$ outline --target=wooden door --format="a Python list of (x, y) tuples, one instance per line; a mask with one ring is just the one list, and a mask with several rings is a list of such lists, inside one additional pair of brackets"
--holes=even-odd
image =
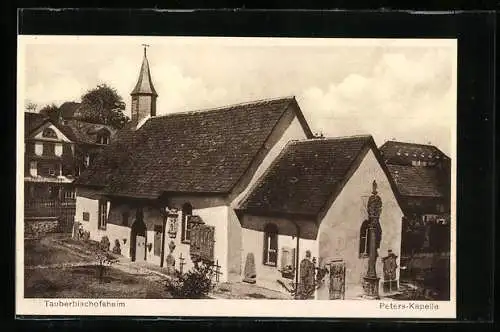
[(136, 236), (136, 243), (135, 260), (138, 261), (143, 261), (145, 260), (146, 246), (146, 238), (143, 236)]

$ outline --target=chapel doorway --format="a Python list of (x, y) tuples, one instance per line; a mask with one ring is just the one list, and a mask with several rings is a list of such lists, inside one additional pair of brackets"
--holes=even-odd
[(147, 231), (146, 226), (143, 220), (143, 214), (142, 209), (138, 209), (136, 213), (136, 218), (131, 228), (130, 249), (130, 256), (132, 261), (146, 261), (146, 232)]

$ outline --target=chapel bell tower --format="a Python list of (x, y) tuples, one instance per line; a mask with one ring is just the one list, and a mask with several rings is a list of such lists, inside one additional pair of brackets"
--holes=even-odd
[(145, 118), (156, 116), (156, 100), (158, 95), (153, 85), (149, 65), (147, 58), (146, 50), (149, 45), (143, 44), (144, 50), (144, 54), (142, 64), (141, 66), (137, 83), (131, 94), (131, 122), (136, 128)]

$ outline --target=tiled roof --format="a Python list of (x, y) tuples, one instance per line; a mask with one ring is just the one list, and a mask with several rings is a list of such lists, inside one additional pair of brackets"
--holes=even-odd
[(228, 193), (247, 170), (280, 119), (293, 103), (299, 109), (294, 98), (290, 97), (235, 105), (210, 110), (172, 114), (149, 118), (138, 130), (124, 129), (119, 132), (112, 144), (103, 151), (88, 170), (81, 174), (77, 184), (104, 186), (104, 191), (113, 195), (152, 198), (156, 198), (164, 192), (217, 193)]
[(446, 173), (438, 168), (432, 167), (420, 167), (400, 165), (389, 165), (387, 166), (396, 185), (400, 194), (403, 196), (437, 197), (444, 197), (446, 190), (446, 178), (445, 180)]
[(57, 124), (58, 129), (62, 132), (71, 140), (76, 143), (93, 144), (97, 144), (97, 135), (100, 130), (107, 130), (112, 138), (117, 131), (113, 127), (101, 124), (97, 124), (76, 120), (68, 120), (63, 124)]
[(65, 102), (60, 106), (58, 111), (60, 116), (64, 119), (71, 119), (75, 117), (77, 112), (80, 107), (81, 104), (77, 102)]
[(399, 164), (403, 165), (410, 164), (412, 160), (417, 160), (429, 162), (436, 162), (450, 159), (438, 148), (432, 145), (419, 144), (413, 143), (394, 141), (386, 141), (379, 149), (384, 161), (388, 164)]
[(37, 113), (29, 112), (25, 112), (24, 115), (25, 119), (24, 120), (24, 125), (25, 137), (29, 135), (34, 130), (38, 128), (44, 123), (48, 120), (48, 117), (44, 115)]
[(376, 151), (376, 147), (372, 137), (368, 135), (337, 138), (316, 139), (290, 142), (276, 159), (240, 205), (240, 209), (254, 212), (274, 214), (278, 213), (317, 216), (329, 201), (338, 194), (353, 172), (359, 165), (369, 148)]

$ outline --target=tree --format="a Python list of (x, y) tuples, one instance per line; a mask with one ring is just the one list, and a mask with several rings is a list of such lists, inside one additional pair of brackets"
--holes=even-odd
[(25, 105), (25, 110), (29, 112), (36, 112), (36, 110), (38, 106), (37, 104), (30, 101), (27, 101)]
[(115, 89), (105, 84), (100, 84), (95, 88), (88, 91), (81, 98), (80, 116), (82, 120), (90, 122), (110, 125), (121, 129), (130, 119), (122, 112), (125, 110), (125, 104), (122, 98)]
[(53, 103), (49, 105), (46, 105), (39, 110), (39, 113), (47, 116), (53, 121), (57, 122), (59, 119), (59, 108)]

